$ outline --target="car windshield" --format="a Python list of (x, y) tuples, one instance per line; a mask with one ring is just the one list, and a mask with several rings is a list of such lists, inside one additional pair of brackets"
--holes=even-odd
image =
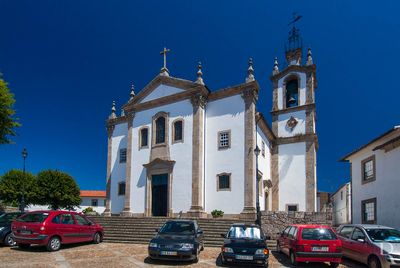
[(7, 222), (11, 222), (17, 218), (20, 215), (16, 213), (8, 213), (0, 215), (0, 222), (2, 223)]
[(399, 231), (395, 229), (378, 229), (375, 228), (371, 229), (366, 229), (366, 231), (368, 235), (373, 242), (385, 242), (396, 243), (400, 243), (400, 231)]
[(333, 231), (331, 229), (325, 228), (303, 228), (302, 233), (302, 239), (305, 240), (336, 240), (337, 238)]
[(238, 239), (242, 238), (249, 239), (261, 239), (261, 231), (259, 227), (241, 226), (235, 226), (231, 227), (228, 233), (228, 238), (233, 238)]
[(48, 217), (49, 213), (39, 212), (35, 212), (37, 213), (29, 213), (24, 215), (17, 219), (17, 221), (22, 222), (43, 223), (42, 222)]
[(194, 234), (195, 231), (194, 224), (189, 222), (168, 222), (161, 228), (160, 233), (164, 234), (171, 233), (190, 234)]

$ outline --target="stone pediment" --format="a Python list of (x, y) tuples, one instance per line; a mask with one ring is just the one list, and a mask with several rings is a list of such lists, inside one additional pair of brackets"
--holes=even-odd
[(135, 110), (135, 107), (147, 106), (145, 105), (149, 104), (156, 105), (156, 102), (165, 99), (173, 98), (178, 100), (184, 98), (188, 98), (192, 95), (199, 93), (203, 95), (209, 95), (209, 90), (204, 86), (191, 81), (177, 78), (158, 75), (149, 83), (134, 97), (124, 106), (124, 110)]
[(158, 158), (155, 159), (147, 164), (143, 164), (144, 167), (148, 170), (153, 170), (151, 171), (159, 170), (172, 171), (175, 161), (171, 160), (165, 160)]

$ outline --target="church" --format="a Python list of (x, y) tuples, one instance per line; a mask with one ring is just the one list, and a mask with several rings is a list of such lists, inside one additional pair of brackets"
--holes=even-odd
[(297, 29), (293, 26), (286, 49), (286, 65), (280, 71), (276, 57), (270, 78), (272, 85), (272, 124), (268, 123), (262, 114), (255, 109), (260, 87), (254, 76), (253, 62), (249, 59), (247, 75), (242, 84), (210, 91), (202, 77), (202, 65), (198, 65), (197, 80), (192, 81), (171, 76), (166, 64), (167, 48), (160, 53), (164, 56), (164, 65), (158, 75), (136, 94), (133, 87), (128, 102), (122, 106), (121, 114), (117, 115), (114, 101), (111, 114), (106, 121), (108, 136), (106, 203), (105, 216), (118, 215), (137, 217), (165, 216), (210, 217), (212, 210), (223, 210), (224, 216), (239, 217), (244, 219), (255, 218), (257, 205), (261, 211), (316, 211), (316, 152), (318, 148), (316, 129), (315, 91), (317, 86), (315, 65), (309, 48), (303, 62), (301, 39)]

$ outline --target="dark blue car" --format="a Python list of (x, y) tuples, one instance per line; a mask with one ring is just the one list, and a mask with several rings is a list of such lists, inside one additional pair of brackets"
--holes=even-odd
[(0, 243), (4, 244), (8, 246), (14, 246), (16, 245), (14, 237), (11, 231), (11, 224), (15, 219), (24, 214), (25, 213), (17, 212), (13, 212), (11, 213), (5, 213), (0, 215)]

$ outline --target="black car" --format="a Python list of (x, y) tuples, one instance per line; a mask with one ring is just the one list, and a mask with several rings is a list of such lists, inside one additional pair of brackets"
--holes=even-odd
[(4, 244), (8, 246), (14, 246), (16, 245), (13, 234), (12, 235), (11, 228), (11, 224), (15, 219), (24, 214), (25, 213), (16, 212), (12, 212), (14, 213), (5, 213), (0, 215), (0, 243)]
[(151, 259), (184, 261), (192, 261), (197, 262), (200, 251), (204, 249), (203, 238), (203, 232), (199, 227), (196, 221), (190, 220), (170, 220), (165, 223), (160, 230), (156, 230), (157, 234), (149, 243), (148, 252)]
[(265, 267), (268, 267), (269, 251), (266, 241), (269, 238), (264, 235), (262, 229), (258, 225), (252, 224), (246, 224), (238, 223), (231, 226), (227, 234), (220, 234), (224, 239), (224, 243), (221, 249), (221, 260), (222, 264), (237, 264), (248, 265), (253, 264)]

